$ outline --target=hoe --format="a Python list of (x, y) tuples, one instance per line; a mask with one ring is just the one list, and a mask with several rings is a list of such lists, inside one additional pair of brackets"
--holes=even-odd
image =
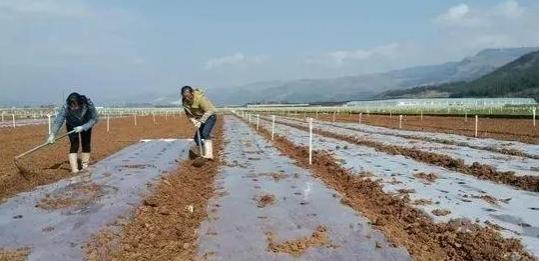
[[(30, 154), (47, 146), (51, 144), (49, 143), (44, 143), (15, 157), (14, 159), (14, 163), (23, 177), (27, 178), (26, 174), (28, 174), (32, 173), (32, 171), (26, 168), (21, 164), (20, 159)], [(76, 132), (73, 130), (71, 131), (66, 133), (55, 139), (58, 140), (67, 136), (70, 134)]]

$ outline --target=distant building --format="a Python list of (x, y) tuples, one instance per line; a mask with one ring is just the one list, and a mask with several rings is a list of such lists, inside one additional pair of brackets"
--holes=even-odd
[(538, 103), (532, 98), (433, 98), (429, 99), (392, 99), (384, 100), (362, 101), (352, 101), (345, 104), (344, 106), (363, 107), (381, 107), (404, 106), (440, 107), (479, 107), (483, 106), (494, 107), (502, 107), (507, 105), (511, 105), (515, 106), (520, 105), (534, 105)]

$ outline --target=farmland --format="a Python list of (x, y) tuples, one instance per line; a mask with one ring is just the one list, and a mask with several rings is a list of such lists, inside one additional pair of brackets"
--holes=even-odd
[(531, 118), (511, 119), (481, 117), (479, 135), (475, 137), (474, 118), (460, 116), (407, 115), (402, 122), (398, 115), (384, 115), (361, 112), (306, 111), (286, 112), (268, 109), (221, 109), (214, 134), (216, 159), (197, 169), (187, 155), (194, 129), (185, 116), (175, 111), (154, 111), (135, 109), (123, 112), (103, 109), (101, 119), (94, 131), (92, 162), (89, 171), (75, 175), (70, 174), (66, 163), (67, 143), (64, 139), (24, 159), (24, 165), (32, 170), (31, 175), (21, 175), (13, 162), (13, 157), (43, 142), (48, 132), (47, 119), (29, 119), (22, 114), (18, 125), (0, 128), (1, 179), (0, 234), (0, 259), (56, 260), (62, 258), (96, 260), (275, 260), (328, 260), (448, 260), (532, 260), (539, 255), (539, 224), (536, 217), (539, 212), (539, 156), (538, 135)]

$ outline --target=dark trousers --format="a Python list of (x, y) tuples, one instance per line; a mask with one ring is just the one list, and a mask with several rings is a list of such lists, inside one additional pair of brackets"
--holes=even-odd
[[(70, 145), (70, 153), (78, 153), (79, 149), (79, 143), (81, 143), (82, 147), (82, 152), (85, 153), (90, 153), (91, 151), (91, 140), (92, 128), (90, 128), (90, 129), (86, 131), (82, 131), (79, 135), (79, 133), (73, 133), (69, 135)], [(72, 131), (74, 127), (70, 125), (66, 124), (67, 132)]]
[[(207, 140), (211, 140), (211, 133), (213, 129), (216, 122), (216, 117), (214, 114), (207, 119), (205, 123), (200, 126), (199, 130), (201, 137), (201, 139)], [(199, 145), (198, 140), (198, 132), (197, 132), (194, 137), (195, 142), (198, 146)]]

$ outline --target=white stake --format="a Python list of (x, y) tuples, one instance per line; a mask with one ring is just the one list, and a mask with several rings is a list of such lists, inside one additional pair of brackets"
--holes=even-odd
[(312, 165), (312, 146), (313, 148), (312, 139), (313, 123), (313, 119), (311, 118), (309, 118), (309, 164)]
[(467, 122), (467, 111), (465, 111), (465, 122)]
[(4, 122), (4, 112), (2, 112), (1, 117), (2, 122)]
[(275, 120), (276, 116), (274, 115), (272, 115), (272, 127), (271, 138), (272, 142), (274, 140), (275, 124)]
[(402, 123), (403, 115), (399, 115), (399, 129), (403, 128), (402, 127)]
[(532, 113), (533, 111), (533, 125), (535, 128), (536, 124), (536, 108), (533, 108)]
[(15, 117), (14, 113), (13, 115), (12, 113), (12, 120), (13, 128), (16, 128)]
[(479, 136), (478, 135), (478, 115), (475, 115), (475, 137)]
[(51, 114), (47, 115), (48, 119), (48, 133), (50, 136), (51, 132), (51, 115), (49, 115)]
[(138, 115), (134, 114), (134, 125), (137, 126), (137, 116)]
[(257, 116), (256, 129), (259, 130), (260, 115), (258, 113)]
[(422, 122), (423, 118), (423, 111), (421, 111), (420, 121), (421, 120)]
[(155, 113), (152, 113), (153, 119), (154, 124), (156, 124), (156, 122)]
[(359, 124), (363, 123), (362, 122), (362, 113), (359, 113)]
[(107, 115), (107, 132), (111, 131), (110, 130), (110, 115)]

